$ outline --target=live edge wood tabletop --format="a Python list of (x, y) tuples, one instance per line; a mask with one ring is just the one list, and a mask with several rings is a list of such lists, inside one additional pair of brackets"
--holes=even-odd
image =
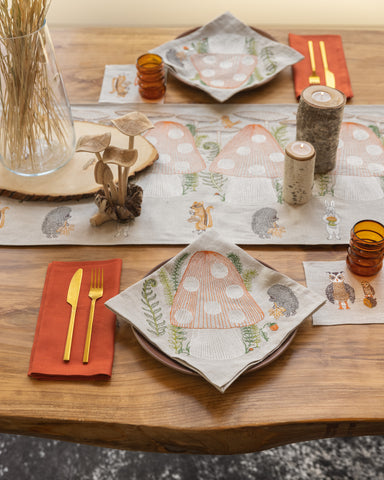
[[(123, 261), (121, 290), (139, 280), (156, 265), (178, 253), (181, 246), (96, 246), (0, 247), (0, 277), (1, 291), (0, 314), (0, 431), (52, 438), (109, 447), (145, 451), (229, 454), (256, 451), (292, 442), (336, 436), (384, 434), (384, 325), (313, 327), (310, 318), (301, 325), (290, 347), (273, 363), (257, 372), (241, 376), (223, 395), (202, 379), (173, 371), (150, 357), (138, 344), (127, 325), (121, 323), (117, 328), (113, 373), (110, 381), (38, 381), (26, 377), (47, 265), (54, 260), (97, 260), (120, 257)], [(138, 55), (181, 34), (186, 28), (51, 28), (58, 61), (71, 103), (94, 103), (98, 101), (105, 64), (133, 64)], [(276, 27), (258, 26), (272, 35), (279, 41), (287, 44), (289, 32), (300, 34), (332, 33), (341, 34), (354, 94), (350, 104), (384, 104), (384, 29)], [(340, 260), (345, 258), (346, 247), (248, 246), (245, 251), (305, 285), (302, 262), (308, 260)], [(263, 87), (234, 96), (230, 103), (295, 103), (291, 68), (287, 68), (272, 81)], [(170, 77), (166, 98), (166, 103), (211, 103), (211, 97)]]

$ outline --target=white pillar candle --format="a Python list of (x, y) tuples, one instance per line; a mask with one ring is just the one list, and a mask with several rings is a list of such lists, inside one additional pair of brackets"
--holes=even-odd
[(283, 193), (283, 200), (292, 205), (300, 205), (308, 202), (311, 196), (314, 177), (315, 157), (316, 159), (314, 147), (310, 143), (303, 141), (296, 141), (287, 145), (285, 152), (284, 172)]

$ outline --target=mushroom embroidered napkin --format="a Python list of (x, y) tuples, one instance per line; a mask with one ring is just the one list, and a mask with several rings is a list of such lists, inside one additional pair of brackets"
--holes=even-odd
[(313, 325), (356, 324), (384, 323), (383, 309), (380, 303), (384, 293), (384, 271), (382, 270), (376, 275), (368, 277), (359, 276), (352, 273), (348, 268), (344, 260), (332, 262), (304, 262), (305, 273), (308, 286), (316, 292), (326, 297), (327, 301), (323, 308), (313, 315)]
[(199, 88), (205, 91), (217, 100), (221, 102), (225, 101), (239, 91), (265, 83), (283, 69), (301, 60), (303, 56), (291, 47), (281, 44), (262, 35), (240, 21), (228, 12), (189, 34), (166, 43), (152, 50), (163, 58), (173, 74), (179, 79), (188, 84)]
[(142, 280), (106, 302), (106, 306), (126, 321), (131, 323), (151, 342), (171, 358), (187, 366), (201, 375), (221, 392), (225, 391), (233, 381), (249, 367), (261, 361), (277, 349), (300, 323), (320, 306), (325, 299), (287, 277), (257, 261), (237, 246), (222, 240), (215, 231), (205, 233), (172, 259)]

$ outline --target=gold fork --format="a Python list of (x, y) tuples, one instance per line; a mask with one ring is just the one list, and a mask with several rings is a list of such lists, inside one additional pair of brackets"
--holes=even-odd
[(313, 43), (312, 41), (308, 41), (308, 46), (310, 57), (310, 61), (311, 65), (312, 73), (309, 77), (309, 83), (312, 84), (320, 84), (320, 78), (317, 74), (316, 72), (316, 68), (314, 52)]
[(91, 339), (96, 300), (103, 296), (103, 269), (94, 269), (91, 273), (91, 283), (89, 292), (88, 296), (92, 299), (91, 304), (87, 331), (83, 357), (83, 363), (88, 363), (89, 359), (89, 355)]

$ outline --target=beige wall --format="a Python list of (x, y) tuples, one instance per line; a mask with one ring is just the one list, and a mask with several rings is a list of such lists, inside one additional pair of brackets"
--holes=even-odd
[(204, 24), (228, 10), (245, 23), (255, 26), (266, 24), (285, 25), (353, 25), (376, 26), (383, 25), (384, 17), (384, 0), (240, 0), (51, 0), (51, 5), (48, 16), (48, 20), (51, 25), (95, 25), (138, 26), (187, 26)]

